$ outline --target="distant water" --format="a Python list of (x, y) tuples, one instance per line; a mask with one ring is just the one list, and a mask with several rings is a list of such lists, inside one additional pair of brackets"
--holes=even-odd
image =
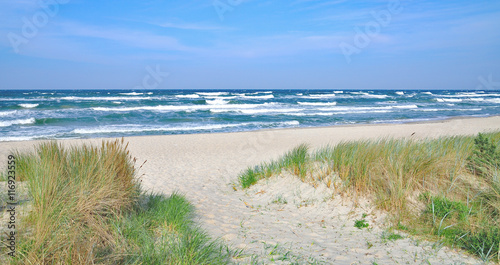
[(39, 139), (56, 139), (150, 135), (205, 133), (247, 131), (265, 129), (328, 126), (351, 124), (397, 123), (420, 121), (440, 120), (459, 116), (482, 117), (500, 114), (500, 91), (409, 91), (377, 90), (373, 91), (333, 90), (269, 90), (265, 91), (245, 90), (161, 90), (141, 91), (119, 90), (94, 90), (16, 91), (0, 90), (0, 141), (13, 141)]

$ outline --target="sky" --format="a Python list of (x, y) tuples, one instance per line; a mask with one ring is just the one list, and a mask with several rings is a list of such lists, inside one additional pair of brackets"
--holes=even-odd
[(372, 0), (368, 1), (330, 0), (196, 0), (171, 1), (149, 0), (142, 1), (114, 0), (99, 1), (91, 0), (0, 0), (0, 89), (344, 89), (500, 89), (500, 0), (452, 1)]

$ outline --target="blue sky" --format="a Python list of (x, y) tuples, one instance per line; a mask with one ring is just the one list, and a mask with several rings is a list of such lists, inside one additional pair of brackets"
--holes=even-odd
[(67, 0), (0, 0), (0, 89), (52, 89), (117, 88), (121, 89), (146, 88), (192, 88), (199, 89), (238, 88), (286, 89), (291, 88), (366, 89), (475, 89), (481, 84), (480, 79), (500, 82), (500, 1), (441, 1), (375, 0), (368, 1), (318, 0), (261, 1), (257, 0), (137, 1), (117, 0), (96, 1)]

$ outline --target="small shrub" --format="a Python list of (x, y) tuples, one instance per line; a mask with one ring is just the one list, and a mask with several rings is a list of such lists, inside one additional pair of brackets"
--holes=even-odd
[(362, 220), (355, 220), (354, 227), (357, 227), (355, 228), (361, 229), (369, 227), (369, 226), (368, 222), (364, 219), (360, 219)]

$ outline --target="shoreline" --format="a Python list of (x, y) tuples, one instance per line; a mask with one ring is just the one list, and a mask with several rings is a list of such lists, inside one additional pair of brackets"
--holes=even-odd
[[(318, 129), (335, 129), (359, 127), (395, 126), (408, 125), (415, 125), (436, 124), (450, 122), (457, 120), (484, 120), (496, 118), (500, 118), (500, 114), (496, 115), (491, 115), (484, 117), (462, 116), (450, 117), (445, 119), (441, 119), (421, 121), (414, 121), (391, 123), (368, 123), (348, 124), (344, 124), (325, 126), (299, 127), (287, 128), (275, 128), (244, 131), (224, 132), (202, 133), (165, 134), (139, 135), (131, 136), (105, 137), (72, 138), (50, 139), (35, 139), (15, 141), (0, 141), (0, 145), (12, 143), (36, 142), (59, 141), (64, 141), (100, 140), (110, 140), (123, 138), (127, 139), (145, 137), (165, 137), (186, 136), (209, 135), (223, 135), (230, 134), (253, 133), (275, 131), (305, 130)], [(500, 131), (500, 126), (498, 128)]]
[[(146, 139), (174, 139), (185, 140), (188, 138), (224, 138), (228, 137), (232, 138), (240, 136), (251, 137), (257, 135), (268, 134), (307, 136), (307, 133), (312, 133), (311, 137), (305, 137), (305, 139), (310, 139), (322, 132), (332, 132), (341, 133), (340, 139), (327, 138), (333, 143), (326, 143), (323, 145), (335, 143), (341, 140), (351, 140), (384, 137), (405, 137), (412, 136), (417, 139), (422, 139), (428, 137), (434, 137), (454, 135), (465, 135), (496, 130), (500, 130), (500, 115), (484, 117), (470, 117), (466, 116), (454, 117), (442, 120), (408, 122), (404, 123), (357, 124), (349, 124), (329, 126), (266, 129), (250, 131), (224, 132), (184, 134), (154, 135), (125, 136), (121, 137), (99, 137), (68, 139), (41, 139), (21, 141), (4, 141), (0, 142), (0, 157), (5, 154), (6, 149), (18, 146), (23, 148), (29, 145), (52, 141), (56, 141), (60, 143), (76, 143), (91, 142), (95, 143), (104, 140), (112, 140), (124, 138), (127, 142), (143, 141)], [(355, 135), (350, 135), (341, 131), (346, 131), (355, 132)], [(359, 133), (365, 129), (369, 129), (370, 133)], [(414, 130), (415, 134), (411, 133), (408, 135), (407, 130)], [(450, 133), (450, 129), (453, 129), (454, 133)], [(316, 145), (314, 139), (311, 144)], [(431, 130), (423, 130), (424, 127)]]

